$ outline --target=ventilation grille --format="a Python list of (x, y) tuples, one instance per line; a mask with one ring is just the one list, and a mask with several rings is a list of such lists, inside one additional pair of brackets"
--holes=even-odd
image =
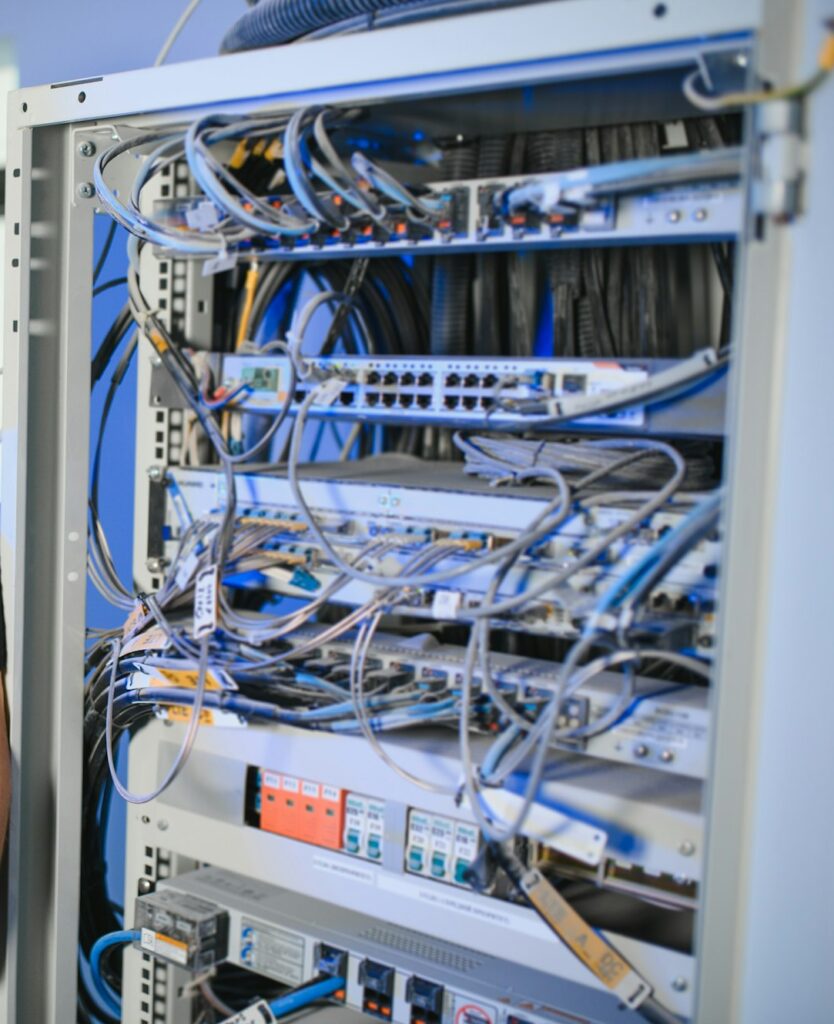
[(457, 947), (432, 941), (416, 933), (391, 930), (376, 926), (372, 926), (361, 933), (361, 937), (400, 952), (461, 973), (469, 973), (483, 966), (483, 961)]

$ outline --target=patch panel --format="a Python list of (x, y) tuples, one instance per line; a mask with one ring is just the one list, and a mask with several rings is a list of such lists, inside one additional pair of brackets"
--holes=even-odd
[[(409, 457), (386, 456), (354, 463), (316, 464), (300, 472), (306, 499), (336, 548), (351, 558), (364, 544), (387, 538), (401, 543), (404, 553), (425, 542), (448, 548), (450, 561), (510, 542), (544, 507), (551, 491), (541, 486), (496, 489), (484, 481), (464, 476), (458, 464), (424, 463)], [(575, 636), (600, 587), (625, 570), (665, 531), (679, 522), (687, 507), (681, 504), (680, 509), (656, 513), (632, 542), (619, 544), (616, 564), (595, 564), (574, 574), (570, 585), (531, 603), (523, 615), (506, 619), (507, 628), (548, 635)], [(668, 630), (693, 630), (692, 641), (706, 648), (712, 644), (715, 592), (714, 568), (719, 559), (720, 541), (713, 536), (694, 548), (652, 593)], [(297, 514), (290, 486), (280, 471), (238, 475), (236, 485), (239, 512), (244, 518), (262, 516), (265, 521), (293, 521), (292, 531), (275, 537), (275, 553), (304, 554), (309, 592), (319, 590), (333, 578), (333, 571), (320, 557), (316, 540), (296, 528)], [(627, 508), (597, 506), (569, 517), (555, 535), (545, 539), (507, 574), (498, 595), (511, 595), (544, 579), (560, 561), (574, 557), (597, 531), (604, 531), (629, 514)], [(429, 620), (453, 616), (481, 597), (492, 578), (492, 569), (486, 568), (459, 575), (451, 586), (414, 588), (406, 614)], [(193, 517), (210, 516), (223, 504), (225, 489), (223, 475), (211, 469), (176, 469), (171, 471)], [(228, 579), (226, 583), (286, 593), (285, 582), (267, 572)], [(351, 606), (363, 604), (373, 595), (370, 586), (360, 581), (349, 581), (332, 600)], [(178, 519), (173, 505), (167, 509), (168, 549), (173, 557), (178, 537)], [(400, 562), (393, 558), (383, 564), (395, 579)]]
[[(305, 358), (314, 383), (298, 382), (293, 397), (294, 407), (304, 400), (315, 382), (335, 373), (344, 379), (345, 385), (334, 401), (330, 395), (309, 406), (312, 417), (414, 424), (439, 424), (482, 429), (529, 425), (532, 417), (499, 406), (499, 400), (544, 402), (570, 395), (601, 395), (643, 382), (670, 365), (670, 360), (644, 360), (534, 359), (451, 357), (446, 358), (316, 356)], [(721, 438), (724, 432), (725, 379), (720, 375), (681, 397), (672, 408), (635, 405), (621, 411), (583, 417), (570, 426), (593, 432), (662, 432), (668, 435)], [(223, 387), (231, 389), (243, 382), (250, 386), (236, 401), (236, 408), (256, 412), (277, 412), (284, 404), (290, 379), (289, 358), (256, 354), (215, 357), (214, 366)]]
[[(394, 204), (383, 225), (358, 217), (346, 231), (328, 229), (276, 242), (266, 255), (285, 260), (356, 256), (420, 254), (537, 249), (610, 244), (687, 243), (732, 239), (738, 235), (743, 217), (740, 150), (726, 149), (685, 155), (626, 161), (555, 173), (427, 183), (424, 196), (439, 205), (434, 222), (416, 222)], [(174, 202), (158, 202), (154, 215), (170, 227), (183, 226), (196, 200), (185, 197)]]

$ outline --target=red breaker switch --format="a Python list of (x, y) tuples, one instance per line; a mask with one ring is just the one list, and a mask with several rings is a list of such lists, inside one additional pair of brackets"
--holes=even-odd
[(318, 831), (317, 845), (335, 850), (341, 850), (345, 815), (345, 791), (336, 787), (325, 785), (321, 785), (321, 806)]
[(289, 837), (298, 838), (299, 827), (298, 822), (300, 810), (300, 781), (294, 777), (267, 771), (263, 771), (261, 778), (261, 829)]
[(313, 845), (336, 850), (341, 849), (345, 812), (345, 792), (339, 788), (270, 771), (261, 771), (261, 804), (260, 827), (264, 830)]

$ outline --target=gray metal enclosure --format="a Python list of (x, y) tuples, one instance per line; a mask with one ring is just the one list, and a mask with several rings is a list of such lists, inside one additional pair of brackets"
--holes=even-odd
[[(114, 126), (184, 122), (200, 109), (289, 110), (308, 103), (425, 102), (451, 96), (464, 102), (480, 93), (645, 73), (658, 74), (692, 64), (699, 53), (746, 55), (758, 73), (779, 82), (797, 82), (814, 64), (825, 18), (834, 17), (832, 0), (709, 0), (656, 4), (642, 0), (564, 0), (371, 33), (22, 91), (11, 95), (7, 182), (2, 465), (0, 545), (9, 647), (8, 690), (13, 758), (13, 805), (8, 857), (5, 966), (0, 984), (0, 1019), (11, 1024), (64, 1024), (74, 1018), (77, 964), (90, 395), (89, 381), (94, 198), (90, 196), (91, 161), (78, 149), (81, 141), (110, 139)], [(831, 334), (831, 269), (834, 264), (834, 84), (828, 82), (808, 101), (798, 156), (802, 175), (797, 216), (783, 222), (758, 215), (763, 188), (782, 180), (753, 111), (747, 116), (749, 173), (745, 227), (739, 245), (728, 433), (726, 552), (722, 567), (717, 671), (712, 693), (712, 751), (704, 825), (706, 842), (693, 1017), (700, 1024), (825, 1024), (834, 1004), (834, 883), (827, 863), (834, 845), (832, 804), (834, 692), (827, 677), (834, 655), (834, 547), (823, 531), (834, 519), (830, 445), (834, 356)], [(148, 440), (137, 434), (137, 518), (147, 515)], [(681, 100), (660, 90), (650, 98), (653, 110), (677, 111)], [(147, 388), (151, 370), (144, 359), (139, 386)], [(127, 849), (135, 869), (141, 854)]]

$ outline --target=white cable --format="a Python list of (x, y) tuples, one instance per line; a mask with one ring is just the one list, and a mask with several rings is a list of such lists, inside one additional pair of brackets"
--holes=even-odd
[(198, 676), (189, 725), (178, 753), (161, 783), (151, 792), (140, 794), (133, 793), (121, 784), (117, 773), (114, 754), (113, 733), (113, 711), (121, 641), (117, 638), (113, 644), (112, 665), (108, 694), (105, 729), (105, 735), (107, 758), (112, 781), (115, 789), (124, 800), (132, 804), (145, 804), (157, 799), (177, 777), (187, 761), (195, 742), (200, 723), (208, 669), (209, 647), (209, 639), (204, 637), (201, 641), (198, 668)]
[(172, 48), (189, 20), (194, 13), (202, 0), (190, 0), (181, 14), (159, 52), (154, 62), (154, 66), (160, 66), (165, 62)]

